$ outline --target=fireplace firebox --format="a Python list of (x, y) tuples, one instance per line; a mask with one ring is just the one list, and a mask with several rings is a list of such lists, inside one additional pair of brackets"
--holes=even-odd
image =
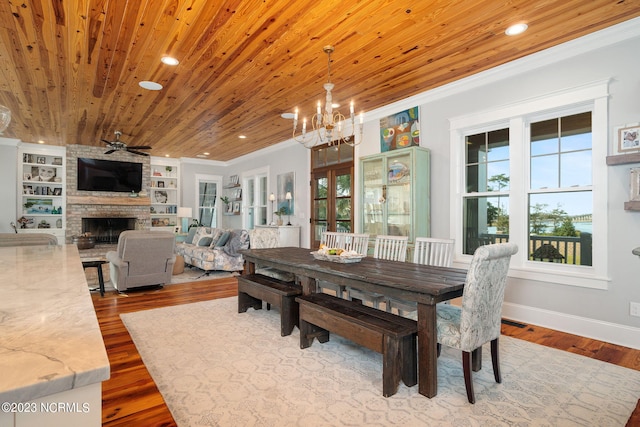
[(82, 233), (88, 233), (95, 238), (96, 243), (109, 244), (113, 244), (118, 242), (118, 237), (122, 231), (131, 230), (135, 230), (136, 218), (130, 218), (112, 217), (110, 218), (82, 218)]

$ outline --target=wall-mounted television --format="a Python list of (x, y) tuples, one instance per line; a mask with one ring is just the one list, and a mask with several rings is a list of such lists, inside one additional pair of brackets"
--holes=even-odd
[(127, 162), (84, 158), (78, 158), (77, 169), (77, 190), (94, 191), (131, 192), (140, 192), (142, 188), (142, 163)]

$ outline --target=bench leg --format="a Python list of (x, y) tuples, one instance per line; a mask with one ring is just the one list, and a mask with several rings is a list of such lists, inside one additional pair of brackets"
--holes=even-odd
[(319, 343), (324, 343), (329, 341), (329, 332), (326, 330), (303, 320), (304, 319), (299, 319), (300, 339), (300, 348), (303, 349), (307, 348), (311, 346), (314, 338), (318, 338)]
[(417, 352), (416, 348), (417, 342), (417, 334), (412, 334), (402, 339), (402, 346), (401, 350), (402, 358), (402, 379), (405, 385), (411, 387), (417, 384)]
[(295, 302), (295, 296), (288, 297), (286, 296), (282, 296), (280, 305), (281, 309), (280, 317), (281, 319), (281, 336), (287, 336), (291, 334), (293, 330), (293, 328), (299, 324), (299, 306), (297, 302)]
[(262, 301), (247, 294), (243, 292), (238, 292), (238, 313), (243, 313), (247, 311), (247, 309), (252, 307), (256, 310), (262, 309)]
[(392, 337), (385, 335), (383, 338), (383, 396), (388, 397), (394, 395), (397, 391), (401, 377), (401, 354), (400, 343)]

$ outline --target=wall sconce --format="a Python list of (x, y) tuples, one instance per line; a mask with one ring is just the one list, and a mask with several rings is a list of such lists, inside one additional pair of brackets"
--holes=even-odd
[(290, 221), (291, 205), (292, 196), (291, 192), (287, 192), (285, 196), (285, 199), (288, 200), (288, 221), (287, 225), (290, 226), (292, 225)]

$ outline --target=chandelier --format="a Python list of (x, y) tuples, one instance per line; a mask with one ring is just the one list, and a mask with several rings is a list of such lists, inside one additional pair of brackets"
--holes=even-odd
[(7, 128), (11, 120), (11, 111), (6, 107), (2, 105), (0, 105), (0, 135)]
[(293, 127), (293, 139), (302, 144), (307, 148), (326, 143), (330, 146), (337, 145), (343, 143), (353, 146), (358, 145), (362, 141), (363, 123), (363, 114), (359, 114), (359, 123), (357, 127), (359, 138), (356, 139), (356, 120), (354, 112), (354, 104), (351, 100), (349, 113), (350, 123), (350, 129), (342, 128), (347, 124), (345, 116), (338, 111), (333, 111), (334, 106), (331, 92), (335, 86), (331, 81), (331, 55), (334, 51), (334, 47), (329, 45), (322, 48), (328, 57), (328, 80), (323, 86), (326, 92), (324, 112), (322, 110), (322, 105), (319, 100), (317, 104), (317, 112), (311, 117), (311, 129), (307, 130), (307, 118), (303, 118), (302, 128), (300, 133), (298, 133), (298, 108), (295, 109)]

